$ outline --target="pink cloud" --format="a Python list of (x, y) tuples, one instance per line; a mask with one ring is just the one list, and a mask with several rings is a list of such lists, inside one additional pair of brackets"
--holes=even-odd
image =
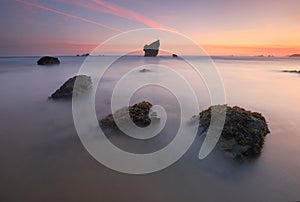
[(143, 24), (153, 28), (157, 28), (166, 29), (171, 31), (175, 31), (175, 30), (171, 28), (153, 20), (139, 13), (123, 7), (101, 0), (92, 0), (93, 4), (87, 1), (80, 1), (60, 0), (63, 2), (69, 3), (81, 7), (98, 12), (105, 13), (116, 16), (131, 20), (142, 23)]
[(38, 4), (22, 0), (15, 0), (18, 2), (34, 7), (51, 12), (58, 14), (75, 19), (85, 22), (89, 23), (102, 27), (118, 32), (122, 32), (122, 30), (109, 26), (105, 24), (93, 21), (82, 17), (73, 15), (69, 13), (64, 12), (54, 9)]

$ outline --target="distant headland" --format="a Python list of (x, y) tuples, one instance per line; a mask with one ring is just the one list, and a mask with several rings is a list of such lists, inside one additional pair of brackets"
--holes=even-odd
[(300, 57), (300, 54), (291, 54), (293, 55), (289, 55), (289, 57)]

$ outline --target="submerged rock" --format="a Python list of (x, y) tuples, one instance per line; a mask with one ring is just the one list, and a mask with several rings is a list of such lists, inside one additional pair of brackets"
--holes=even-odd
[(38, 66), (39, 65), (49, 65), (56, 64), (60, 64), (60, 63), (59, 59), (55, 57), (45, 56), (41, 58), (37, 61)]
[[(265, 136), (270, 132), (268, 126), (264, 117), (260, 113), (248, 111), (244, 109), (237, 106), (232, 107), (220, 105), (224, 109), (226, 109), (226, 118), (224, 127), (220, 138), (218, 144), (225, 151), (229, 153), (232, 157), (237, 158), (242, 158), (248, 156), (259, 154), (263, 148)], [(210, 123), (212, 107), (199, 113), (199, 127), (203, 129), (201, 133), (206, 133)], [(218, 114), (218, 106), (212, 106), (215, 107)]]
[(159, 51), (160, 41), (158, 40), (148, 45), (145, 45), (143, 51), (144, 49), (145, 55), (143, 56), (148, 57), (155, 57), (157, 56)]
[(117, 124), (115, 122), (114, 117), (117, 119), (118, 123), (126, 125), (129, 121), (133, 121), (137, 126), (142, 127), (147, 127), (151, 122), (151, 118), (158, 118), (156, 113), (151, 110), (152, 105), (150, 102), (144, 101), (139, 103), (132, 105), (134, 106), (125, 107), (116, 111), (114, 114), (111, 114), (107, 116), (100, 121), (100, 126), (106, 127), (117, 128)]
[[(91, 78), (90, 76), (82, 75), (78, 75), (69, 79), (58, 89), (51, 95), (51, 98), (55, 99), (62, 98), (71, 98), (73, 94), (76, 96), (86, 91), (91, 88), (92, 84)], [(76, 82), (76, 88), (74, 88), (75, 80)]]

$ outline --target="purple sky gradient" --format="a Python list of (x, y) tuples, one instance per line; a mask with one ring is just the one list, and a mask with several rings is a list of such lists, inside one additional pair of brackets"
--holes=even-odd
[(110, 1), (96, 0), (1, 0), (0, 24), (1, 22), (0, 56), (25, 55), (73, 55), (79, 53), (89, 52), (100, 43), (122, 31), (127, 31), (132, 29), (153, 27), (174, 30), (184, 34), (194, 40), (211, 54), (229, 55), (234, 54), (248, 55), (265, 54), (284, 55), (300, 51), (300, 11), (300, 0), (254, 0), (250, 1), (232, 0), (208, 0), (189, 1), (153, 0), (149, 1), (141, 0), (114, 0)]

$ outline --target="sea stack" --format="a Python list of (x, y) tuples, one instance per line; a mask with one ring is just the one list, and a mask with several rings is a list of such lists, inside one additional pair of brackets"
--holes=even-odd
[(145, 45), (143, 51), (144, 49), (145, 55), (143, 56), (148, 57), (155, 57), (157, 56), (159, 51), (160, 41), (158, 40), (148, 45)]

